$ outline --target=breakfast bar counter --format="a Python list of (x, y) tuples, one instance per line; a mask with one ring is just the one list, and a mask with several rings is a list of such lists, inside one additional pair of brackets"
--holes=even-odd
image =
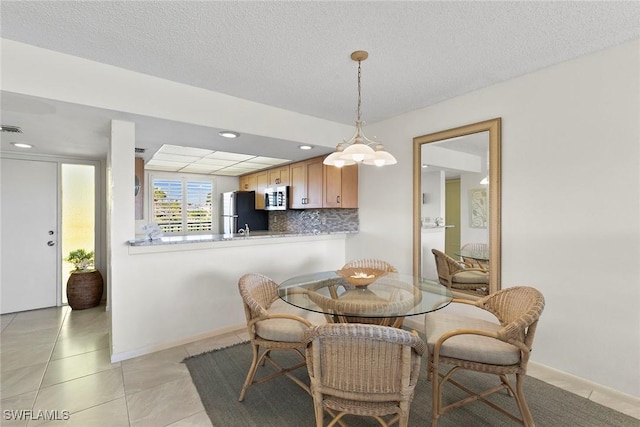
[(164, 236), (158, 239), (138, 238), (128, 241), (129, 254), (172, 251), (199, 249), (229, 247), (238, 246), (252, 246), (278, 243), (283, 242), (313, 240), (325, 238), (343, 238), (348, 234), (354, 234), (358, 231), (305, 232), (289, 232), (251, 231), (248, 236), (240, 233), (228, 234), (213, 234), (169, 236)]
[(249, 236), (235, 235), (226, 238), (222, 235), (168, 236), (154, 240), (121, 240), (117, 257), (111, 259), (110, 287), (114, 327), (111, 359), (112, 363), (189, 342), (246, 328), (246, 321), (241, 297), (238, 291), (238, 280), (244, 274), (251, 272), (261, 273), (280, 283), (293, 275), (333, 269), (345, 263), (347, 241), (354, 232), (278, 233), (251, 231)]

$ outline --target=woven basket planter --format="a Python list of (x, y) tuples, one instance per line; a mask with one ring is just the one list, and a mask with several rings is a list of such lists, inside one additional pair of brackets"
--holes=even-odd
[(100, 304), (102, 298), (103, 288), (103, 278), (98, 270), (84, 271), (72, 272), (67, 283), (67, 297), (69, 306), (75, 310), (80, 310), (95, 307)]

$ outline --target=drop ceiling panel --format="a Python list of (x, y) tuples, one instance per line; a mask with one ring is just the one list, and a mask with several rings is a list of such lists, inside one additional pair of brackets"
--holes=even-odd
[(251, 162), (256, 163), (258, 163), (266, 165), (276, 165), (288, 162), (291, 160), (275, 158), (260, 156), (259, 156), (252, 159), (251, 158)]
[(254, 162), (254, 159), (250, 159), (249, 161), (238, 163), (238, 165), (244, 167), (248, 168), (252, 168), (256, 170), (260, 169), (264, 169), (270, 166), (270, 165), (262, 163), (258, 163)]
[(164, 144), (144, 166), (150, 170), (176, 171), (192, 173), (217, 174), (231, 176), (236, 176), (267, 168), (273, 165), (289, 162), (289, 160), (219, 151), (214, 151), (189, 147), (184, 147)]
[(233, 160), (229, 160), (210, 158), (202, 158), (193, 163), (197, 164), (208, 165), (226, 166), (230, 166), (238, 163), (237, 161)]
[(175, 154), (185, 156), (192, 156), (203, 157), (213, 153), (213, 151), (204, 149), (165, 144), (158, 151), (159, 153), (168, 154)]
[(205, 157), (209, 158), (224, 159), (229, 160), (244, 161), (255, 157), (256, 156), (243, 154), (218, 151)]
[(195, 173), (206, 174), (210, 174), (215, 172), (221, 168), (220, 166), (210, 165), (201, 165), (193, 163), (186, 166), (179, 171), (182, 172)]
[(182, 155), (174, 154), (170, 154), (162, 152), (157, 152), (153, 157), (154, 160), (158, 160), (178, 162), (185, 163), (195, 162), (201, 158), (201, 156)]

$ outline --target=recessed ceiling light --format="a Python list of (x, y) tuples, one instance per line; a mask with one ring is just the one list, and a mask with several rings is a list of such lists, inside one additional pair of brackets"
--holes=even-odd
[(309, 145), (301, 145), (300, 144), (299, 149), (304, 150), (311, 150), (313, 147)]
[(230, 131), (222, 131), (218, 133), (218, 134), (223, 137), (232, 139), (235, 138), (239, 137), (240, 134), (236, 132)]
[(427, 164), (422, 164), (422, 168), (427, 168), (430, 166)]
[(22, 148), (33, 148), (33, 145), (28, 144), (24, 143), (20, 143), (12, 142), (11, 144), (15, 146), (15, 147)]

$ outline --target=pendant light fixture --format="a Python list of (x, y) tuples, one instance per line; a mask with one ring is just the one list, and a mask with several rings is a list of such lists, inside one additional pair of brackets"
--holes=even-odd
[[(355, 124), (355, 131), (352, 137), (337, 145), (335, 152), (331, 154), (324, 160), (323, 164), (339, 167), (360, 163), (379, 166), (395, 164), (397, 161), (394, 156), (384, 150), (383, 145), (366, 137), (362, 129), (361, 108), (361, 62), (368, 58), (368, 53), (365, 51), (356, 51), (351, 54), (351, 59), (358, 62), (358, 85), (357, 118)], [(375, 144), (375, 150), (369, 146)]]

